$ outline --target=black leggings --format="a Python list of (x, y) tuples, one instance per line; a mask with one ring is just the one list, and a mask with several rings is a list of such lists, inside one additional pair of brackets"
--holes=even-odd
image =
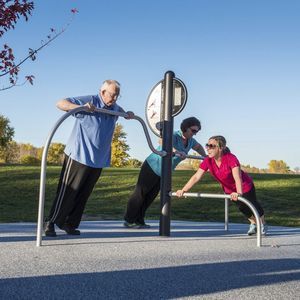
[(135, 223), (144, 224), (144, 219), (147, 208), (149, 207), (154, 200), (158, 194), (160, 190), (160, 178), (162, 178), (155, 173), (146, 161), (142, 165), (139, 175), (137, 183), (135, 189), (133, 193), (130, 197), (127, 204), (127, 209), (124, 218), (127, 222), (131, 223)]
[[(252, 203), (257, 210), (260, 217), (264, 215), (264, 211), (259, 202), (257, 201), (255, 188), (253, 184), (253, 186), (252, 189), (248, 192), (243, 194), (243, 198), (247, 199), (248, 201)], [(240, 201), (237, 201), (235, 202), (239, 209), (248, 219), (253, 216), (253, 212), (252, 211), (247, 205)]]

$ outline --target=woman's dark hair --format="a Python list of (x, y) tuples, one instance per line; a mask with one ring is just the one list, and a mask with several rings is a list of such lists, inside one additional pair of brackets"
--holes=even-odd
[(193, 117), (189, 117), (189, 118), (184, 119), (181, 124), (180, 127), (182, 132), (186, 132), (188, 128), (190, 128), (192, 126), (197, 126), (199, 129), (200, 132), (201, 128), (201, 124), (199, 120), (197, 118)]
[(224, 154), (226, 153), (230, 153), (230, 149), (226, 146), (226, 140), (223, 136), (217, 135), (219, 136), (213, 136), (209, 138), (209, 140), (213, 139), (214, 140), (218, 143), (219, 148), (223, 149), (222, 150), (223, 155)]

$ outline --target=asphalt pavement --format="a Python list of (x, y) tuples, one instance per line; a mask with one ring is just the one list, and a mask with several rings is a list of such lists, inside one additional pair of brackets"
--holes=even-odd
[(172, 221), (171, 226), (171, 237), (159, 237), (159, 224), (155, 221), (149, 221), (151, 229), (128, 229), (123, 227), (121, 221), (87, 221), (80, 224), (81, 236), (70, 236), (59, 230), (56, 238), (43, 238), (42, 247), (36, 247), (36, 223), (18, 223), (0, 224), (0, 299), (211, 299), (300, 299), (300, 228), (269, 226), (268, 236), (262, 238), (262, 247), (256, 247), (256, 236), (249, 237), (245, 234), (248, 228), (248, 224), (229, 224), (229, 231), (224, 231), (224, 223), (213, 223)]

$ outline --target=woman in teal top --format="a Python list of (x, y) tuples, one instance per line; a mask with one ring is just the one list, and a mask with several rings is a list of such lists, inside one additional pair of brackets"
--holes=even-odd
[[(159, 155), (152, 153), (147, 158), (142, 165), (134, 192), (128, 200), (126, 212), (124, 218), (124, 226), (130, 228), (149, 228), (150, 226), (145, 223), (144, 219), (146, 211), (158, 194), (160, 190), (161, 166), (162, 159)], [(183, 120), (180, 127), (182, 129), (173, 133), (173, 147), (174, 155), (172, 159), (172, 169), (174, 170), (179, 163), (184, 160), (190, 149), (192, 149), (199, 153), (202, 156), (206, 156), (205, 150), (193, 137), (197, 132), (201, 130), (201, 123), (196, 117), (191, 117)], [(157, 149), (161, 151), (161, 146)]]

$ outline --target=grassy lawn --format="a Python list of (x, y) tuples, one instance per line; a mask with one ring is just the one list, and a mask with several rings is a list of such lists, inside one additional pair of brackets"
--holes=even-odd
[[(34, 166), (2, 166), (0, 168), (0, 222), (14, 222), (29, 221), (37, 222), (40, 167)], [(251, 174), (256, 186), (258, 198), (265, 210), (267, 222), (271, 225), (300, 226), (300, 175), (258, 174)], [(133, 190), (138, 176), (139, 169), (125, 169), (109, 168), (104, 170), (85, 209), (84, 220), (118, 219), (122, 220), (128, 197)], [(220, 199), (172, 198), (171, 211), (171, 218), (178, 220), (213, 221), (224, 221), (224, 204)], [(45, 212), (47, 214), (56, 190), (60, 167), (48, 166), (47, 171), (46, 196)], [(204, 180), (196, 185), (192, 191), (206, 193), (223, 193), (219, 185), (208, 174)], [(175, 171), (173, 178), (173, 190), (180, 189), (194, 171), (181, 171)], [(229, 218), (230, 222), (248, 222), (237, 209), (233, 203), (230, 207)], [(149, 209), (146, 218), (151, 219), (159, 219), (160, 205), (158, 197)]]

